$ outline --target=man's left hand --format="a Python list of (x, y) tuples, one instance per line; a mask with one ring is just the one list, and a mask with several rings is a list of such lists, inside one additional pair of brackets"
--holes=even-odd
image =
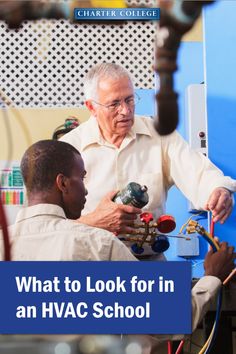
[(214, 190), (210, 196), (205, 207), (205, 209), (211, 211), (213, 216), (213, 221), (216, 222), (220, 221), (221, 224), (223, 224), (229, 216), (231, 213), (233, 205), (233, 201), (232, 199), (231, 192), (225, 188), (221, 187), (219, 187)]

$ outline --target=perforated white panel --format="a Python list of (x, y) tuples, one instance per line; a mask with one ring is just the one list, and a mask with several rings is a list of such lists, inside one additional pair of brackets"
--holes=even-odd
[(128, 7), (158, 7), (157, 4), (158, 1), (156, 0), (126, 0), (125, 3), (126, 3)]
[(85, 74), (94, 64), (105, 61), (118, 63), (125, 67), (133, 76), (135, 86), (139, 88), (153, 88), (154, 84), (153, 75), (153, 43), (155, 31), (155, 23), (149, 22), (128, 22), (124, 24), (73, 24), (66, 20), (42, 20), (24, 22), (18, 30), (9, 30), (5, 23), (0, 22), (0, 86), (10, 100), (12, 106), (81, 106), (83, 102), (83, 82)]

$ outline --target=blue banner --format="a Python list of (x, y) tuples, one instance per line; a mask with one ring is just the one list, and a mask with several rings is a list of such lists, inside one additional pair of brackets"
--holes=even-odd
[(186, 262), (42, 262), (0, 262), (1, 299), (0, 304), (0, 333), (5, 334), (146, 334), (174, 334), (183, 333), (187, 334), (191, 332), (191, 264)]
[(74, 8), (74, 19), (79, 20), (136, 20), (143, 20), (141, 21), (150, 20), (156, 20), (154, 21), (160, 20), (160, 8)]

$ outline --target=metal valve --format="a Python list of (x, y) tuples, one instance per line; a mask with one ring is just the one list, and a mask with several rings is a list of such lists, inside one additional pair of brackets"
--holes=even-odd
[(163, 215), (158, 218), (157, 222), (151, 223), (153, 221), (153, 217), (152, 213), (145, 212), (140, 215), (140, 221), (143, 223), (135, 225), (137, 229), (136, 235), (131, 235), (126, 239), (130, 241), (135, 241), (131, 247), (132, 251), (136, 254), (143, 254), (144, 250), (143, 246), (145, 243), (150, 245), (151, 249), (156, 253), (161, 253), (166, 251), (169, 247), (169, 241), (167, 235), (159, 234), (158, 232), (164, 233), (168, 233), (174, 230), (176, 225), (175, 220), (172, 216), (168, 215)]

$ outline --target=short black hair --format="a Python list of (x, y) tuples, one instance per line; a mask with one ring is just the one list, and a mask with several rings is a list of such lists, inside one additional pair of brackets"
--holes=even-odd
[(53, 140), (41, 140), (30, 146), (23, 155), (21, 162), (21, 170), (24, 182), (28, 192), (37, 192), (49, 190), (55, 182), (57, 175), (61, 173), (69, 178), (71, 174), (76, 155), (80, 155), (79, 151), (77, 150), (71, 145), (65, 142)]

